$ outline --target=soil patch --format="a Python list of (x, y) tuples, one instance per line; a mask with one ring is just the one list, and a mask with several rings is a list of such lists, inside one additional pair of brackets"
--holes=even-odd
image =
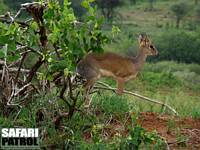
[[(200, 148), (200, 119), (194, 119), (190, 117), (183, 118), (167, 115), (162, 115), (150, 112), (144, 112), (139, 114), (137, 121), (144, 129), (150, 132), (155, 131), (162, 137), (166, 140), (170, 149), (177, 150), (199, 150)], [(131, 119), (130, 114), (126, 114), (125, 117), (126, 122), (121, 122), (118, 117), (113, 117), (108, 120), (106, 124), (104, 124), (102, 130), (101, 128), (101, 133), (105, 140), (108, 140), (117, 135), (127, 136), (129, 133), (129, 128), (131, 124)], [(92, 133), (88, 131), (84, 134), (84, 137), (87, 142), (91, 141)]]
[(182, 148), (190, 150), (191, 149), (200, 149), (200, 119), (194, 119), (190, 117), (185, 118), (173, 117), (172, 117), (168, 115), (160, 115), (153, 113), (141, 113), (138, 120), (139, 124), (144, 128), (149, 131), (151, 131), (156, 130), (160, 136), (164, 137), (171, 148), (176, 149), (180, 149)]

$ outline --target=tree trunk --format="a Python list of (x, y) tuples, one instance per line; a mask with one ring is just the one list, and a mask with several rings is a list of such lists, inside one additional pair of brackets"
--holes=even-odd
[(149, 0), (149, 8), (152, 12), (153, 9), (153, 6), (154, 0)]
[(180, 26), (180, 19), (181, 18), (177, 17), (176, 22), (176, 28), (178, 29)]
[(137, 0), (130, 0), (133, 5), (136, 5)]

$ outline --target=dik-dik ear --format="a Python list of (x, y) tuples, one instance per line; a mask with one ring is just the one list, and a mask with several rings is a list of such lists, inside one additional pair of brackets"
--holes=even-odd
[(144, 41), (145, 43), (147, 38), (148, 40), (146, 33), (141, 33), (138, 37), (138, 41), (140, 46), (144, 45)]

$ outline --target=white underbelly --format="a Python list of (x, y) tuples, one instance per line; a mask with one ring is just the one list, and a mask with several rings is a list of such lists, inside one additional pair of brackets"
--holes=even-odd
[(100, 72), (102, 76), (109, 77), (115, 77), (115, 75), (110, 71), (102, 69), (100, 69)]
[(125, 76), (125, 81), (127, 81), (136, 77), (137, 75), (137, 73), (126, 77)]
[[(114, 74), (110, 71), (102, 69), (100, 69), (101, 76), (108, 77), (112, 77), (116, 79), (120, 77), (119, 75), (119, 77)], [(133, 74), (126, 77), (123, 77), (124, 80), (127, 81), (136, 77), (137, 76), (137, 72), (136, 74)]]

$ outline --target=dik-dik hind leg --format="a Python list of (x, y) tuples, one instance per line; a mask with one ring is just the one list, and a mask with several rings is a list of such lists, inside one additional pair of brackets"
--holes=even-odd
[(85, 107), (89, 107), (90, 103), (91, 103), (91, 99), (89, 97), (90, 91), (91, 91), (96, 80), (95, 78), (93, 79), (91, 79), (87, 81), (86, 82), (84, 85), (84, 95)]
[(122, 95), (124, 88), (124, 81), (125, 83), (124, 79), (120, 78), (115, 79), (117, 80), (117, 89), (116, 93), (119, 95)]

